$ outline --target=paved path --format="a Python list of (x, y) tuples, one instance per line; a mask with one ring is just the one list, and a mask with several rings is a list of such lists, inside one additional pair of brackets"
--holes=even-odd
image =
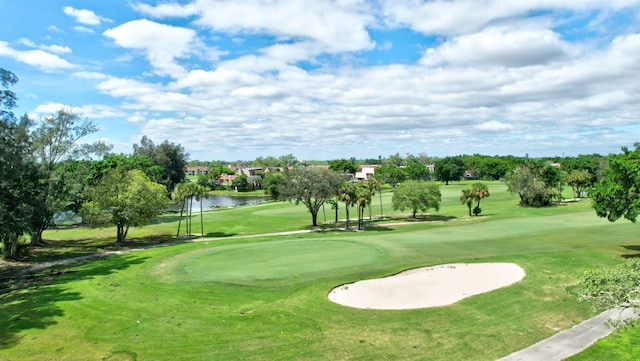
[(631, 309), (627, 308), (621, 311), (617, 309), (608, 310), (569, 329), (562, 331), (555, 335), (519, 351), (513, 353), (496, 361), (560, 361), (581, 351), (587, 348), (599, 339), (608, 335), (614, 330), (606, 324), (609, 319), (621, 319), (625, 320), (638, 316)]

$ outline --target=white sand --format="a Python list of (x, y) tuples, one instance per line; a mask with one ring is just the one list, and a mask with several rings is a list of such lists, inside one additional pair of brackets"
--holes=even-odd
[(333, 289), (328, 296), (331, 301), (342, 305), (357, 308), (387, 310), (414, 309), (449, 305), (468, 297), (486, 292), (510, 285), (519, 281), (525, 276), (524, 270), (516, 264), (510, 263), (493, 263), (463, 264), (459, 263), (434, 266), (408, 270), (395, 275), (379, 279), (365, 280), (349, 284), (342, 285)]

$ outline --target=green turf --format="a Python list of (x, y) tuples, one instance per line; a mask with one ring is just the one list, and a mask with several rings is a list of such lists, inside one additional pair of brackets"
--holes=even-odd
[[(384, 212), (390, 217), (363, 232), (334, 231), (273, 237), (235, 238), (229, 236), (308, 228), (310, 218), (304, 210), (291, 204), (271, 204), (208, 213), (207, 227), (220, 230), (208, 232), (222, 237), (146, 250), (47, 270), (5, 288), (0, 297), (0, 360), (58, 359), (63, 360), (259, 360), (289, 359), (316, 360), (491, 360), (522, 348), (592, 316), (590, 305), (577, 302), (571, 287), (585, 268), (612, 265), (638, 253), (637, 226), (628, 222), (609, 223), (595, 216), (587, 200), (543, 209), (516, 208), (517, 198), (509, 195), (501, 184), (491, 184), (491, 197), (482, 201), (483, 217), (468, 217), (466, 208), (457, 201), (464, 183), (443, 187), (443, 205), (440, 212), (411, 225), (395, 225), (406, 218), (389, 208), (390, 192), (383, 195)], [(353, 309), (331, 303), (326, 296), (333, 287), (350, 282), (393, 274), (408, 268), (453, 262), (493, 262), (516, 262), (528, 272), (524, 280), (514, 285), (467, 299), (450, 306), (416, 310), (384, 311)], [(176, 225), (175, 219), (144, 228), (148, 234), (160, 234)], [(96, 243), (88, 230), (75, 230), (56, 233)]]

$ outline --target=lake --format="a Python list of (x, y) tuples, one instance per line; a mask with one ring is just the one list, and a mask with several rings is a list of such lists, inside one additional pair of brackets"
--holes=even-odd
[[(211, 195), (202, 200), (202, 204), (203, 210), (208, 210), (214, 208), (227, 208), (245, 205), (261, 203), (272, 199), (268, 197), (243, 197), (223, 196)], [(194, 199), (192, 212), (200, 212), (200, 202)]]

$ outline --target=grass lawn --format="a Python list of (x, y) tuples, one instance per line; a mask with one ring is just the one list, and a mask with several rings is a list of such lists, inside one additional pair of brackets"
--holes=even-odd
[[(627, 222), (610, 223), (597, 217), (588, 200), (541, 209), (518, 209), (516, 196), (509, 195), (502, 184), (491, 183), (491, 197), (482, 200), (482, 217), (468, 217), (466, 207), (459, 204), (460, 191), (469, 184), (455, 184), (442, 188), (443, 202), (440, 211), (406, 226), (406, 216), (390, 209), (391, 192), (383, 193), (384, 220), (374, 220), (364, 232), (333, 231), (272, 237), (236, 238), (231, 236), (258, 234), (309, 228), (310, 217), (303, 207), (285, 203), (273, 203), (205, 213), (205, 233), (212, 238), (57, 267), (3, 285), (0, 301), (0, 360), (243, 360), (305, 359), (310, 360), (492, 360), (532, 344), (592, 316), (590, 305), (577, 302), (571, 287), (585, 268), (617, 264), (626, 256), (638, 255), (637, 226)], [(465, 299), (451, 306), (401, 311), (379, 311), (347, 308), (328, 301), (327, 294), (335, 285), (393, 274), (408, 268), (454, 262), (515, 262), (528, 272), (524, 280), (514, 285)], [(80, 253), (106, 249), (115, 232), (111, 229), (93, 230), (79, 229), (48, 231), (44, 236)], [(146, 227), (130, 231), (134, 247), (157, 237), (169, 242), (177, 227), (176, 215), (169, 215)], [(373, 202), (373, 218), (380, 216), (379, 198)], [(326, 209), (328, 222), (336, 217), (331, 209)], [(346, 217), (342, 208), (338, 218)], [(61, 256), (53, 251), (51, 257)]]

